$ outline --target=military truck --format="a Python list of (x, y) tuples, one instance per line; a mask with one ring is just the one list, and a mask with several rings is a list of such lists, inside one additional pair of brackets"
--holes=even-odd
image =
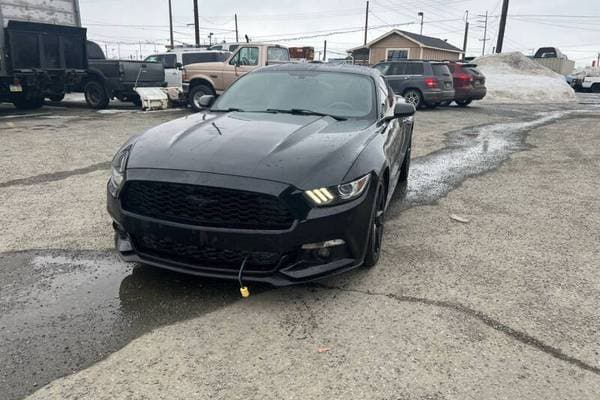
[(86, 48), (86, 29), (81, 28), (81, 24), (78, 0), (49, 1), (45, 0), (0, 0), (0, 102), (12, 102), (18, 109), (34, 109), (42, 106), (45, 98), (60, 102), (67, 88), (77, 86), (85, 77), (88, 66)]

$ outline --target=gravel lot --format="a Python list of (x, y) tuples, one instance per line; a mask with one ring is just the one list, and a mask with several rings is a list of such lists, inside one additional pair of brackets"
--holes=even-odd
[[(600, 272), (600, 208), (598, 182), (600, 175), (600, 99), (585, 94), (576, 105), (495, 105), (422, 111), (417, 114), (413, 150), (413, 167), (406, 192), (397, 196), (388, 213), (383, 257), (375, 270), (360, 270), (310, 285), (274, 290), (267, 287), (252, 287), (253, 297), (242, 301), (234, 284), (194, 278), (141, 266), (123, 265), (112, 252), (112, 229), (105, 208), (105, 188), (111, 156), (126, 138), (147, 128), (189, 114), (184, 110), (144, 113), (119, 105), (110, 113), (95, 113), (74, 100), (22, 116), (9, 106), (0, 104), (0, 219), (4, 227), (0, 235), (0, 399), (33, 399), (310, 399), (314, 398), (417, 399), (597, 399), (600, 392)], [(459, 223), (452, 215), (468, 220)]]

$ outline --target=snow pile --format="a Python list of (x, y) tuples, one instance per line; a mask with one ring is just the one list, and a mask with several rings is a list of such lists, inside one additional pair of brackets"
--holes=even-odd
[(575, 91), (569, 86), (564, 77), (537, 63), (519, 52), (512, 52), (479, 57), (473, 61), (486, 78), (487, 95), (483, 101), (494, 103), (552, 103), (576, 101)]

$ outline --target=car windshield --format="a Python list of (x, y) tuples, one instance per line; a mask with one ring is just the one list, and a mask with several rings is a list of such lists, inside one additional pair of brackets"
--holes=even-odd
[(213, 107), (214, 110), (226, 110), (233, 109), (251, 112), (301, 111), (307, 114), (311, 111), (315, 113), (330, 115), (342, 118), (375, 118), (376, 112), (373, 81), (368, 77), (356, 74), (348, 73), (313, 71), (275, 71), (253, 73), (249, 74), (235, 82), (216, 102)]

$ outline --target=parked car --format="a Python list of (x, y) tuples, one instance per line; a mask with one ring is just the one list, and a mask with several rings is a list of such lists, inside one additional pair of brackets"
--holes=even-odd
[(313, 280), (361, 266), (375, 266), (380, 256), (386, 208), (398, 185), (406, 182), (409, 174), (414, 107), (394, 95), (378, 71), (365, 67), (302, 63), (269, 66), (250, 73), (238, 80), (215, 101), (215, 96), (206, 95), (199, 100), (206, 112), (169, 122), (130, 139), (117, 153), (112, 162), (112, 176), (108, 184), (108, 210), (114, 222), (117, 249), (123, 259), (196, 275), (286, 285)]
[(167, 52), (156, 54), (149, 56), (144, 60), (147, 62), (157, 62), (162, 63), (165, 71), (165, 80), (168, 87), (182, 87), (182, 67), (191, 64), (213, 62), (222, 62), (226, 60), (231, 56), (231, 52), (227, 51), (213, 50), (209, 50), (194, 48), (176, 48)]
[[(456, 62), (449, 62), (448, 66), (452, 73), (455, 92), (454, 102), (461, 107), (465, 107), (475, 100), (481, 100), (486, 96), (487, 90), (485, 84), (485, 77), (477, 68), (477, 64), (467, 64)], [(448, 101), (443, 105), (448, 105), (453, 101)]]
[(416, 60), (407, 60), (405, 61), (397, 61), (383, 62), (375, 65), (374, 68), (378, 70), (383, 74), (395, 93), (404, 97), (408, 103), (412, 104), (417, 108), (424, 106), (433, 108), (445, 101), (453, 101), (455, 94), (453, 86), (453, 80), (449, 69), (447, 63), (443, 62)]
[(10, 102), (20, 109), (36, 109), (42, 107), (45, 97), (55, 101), (61, 101), (70, 86), (77, 85), (85, 77), (87, 68), (86, 49), (86, 30), (81, 28), (78, 2), (74, 0), (60, 1), (60, 12), (57, 11), (57, 6), (51, 2), (44, 2), (29, 0), (16, 1), (0, 0), (0, 102)]
[(199, 111), (201, 107), (198, 100), (204, 95), (219, 95), (237, 79), (247, 73), (262, 66), (290, 61), (288, 48), (273, 44), (244, 43), (224, 62), (217, 62), (197, 64), (191, 64), (183, 68), (183, 91), (187, 94), (188, 102), (195, 111)]
[(141, 106), (141, 101), (134, 89), (138, 87), (165, 87), (165, 75), (163, 65), (159, 63), (152, 63), (143, 61), (107, 59), (99, 45), (89, 40), (87, 44), (88, 64), (88, 75), (79, 86), (75, 87), (74, 91), (84, 93), (87, 104), (92, 108), (101, 109), (108, 107), (110, 99), (115, 98), (125, 102), (129, 101)]

